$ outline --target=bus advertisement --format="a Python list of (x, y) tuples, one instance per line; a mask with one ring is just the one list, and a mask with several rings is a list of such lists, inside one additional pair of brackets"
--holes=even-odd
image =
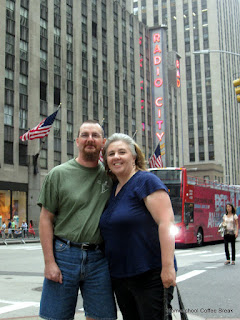
[(204, 181), (203, 179), (194, 177), (187, 176), (187, 168), (152, 168), (148, 170), (153, 173), (161, 179), (163, 183), (167, 186), (171, 200), (175, 218), (175, 240), (176, 244), (193, 244), (195, 243), (200, 246), (205, 242), (217, 241), (223, 239), (221, 235), (218, 231), (218, 225), (222, 222), (222, 218), (225, 213), (225, 209), (228, 202), (233, 204), (236, 209), (236, 214), (240, 217), (240, 188), (209, 181)]

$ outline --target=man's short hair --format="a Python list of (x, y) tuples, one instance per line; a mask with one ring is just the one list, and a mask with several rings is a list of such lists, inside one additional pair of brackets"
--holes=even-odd
[(79, 128), (78, 131), (77, 137), (79, 137), (80, 131), (81, 126), (84, 124), (89, 124), (87, 123), (92, 124), (97, 124), (101, 127), (102, 131), (102, 137), (104, 137), (104, 131), (102, 127), (99, 123), (98, 121), (94, 120), (87, 120), (83, 122)]

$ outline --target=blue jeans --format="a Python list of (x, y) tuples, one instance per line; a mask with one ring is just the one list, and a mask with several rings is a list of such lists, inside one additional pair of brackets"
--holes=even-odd
[(116, 308), (107, 262), (101, 250), (83, 250), (79, 248), (71, 246), (56, 239), (54, 247), (54, 251), (55, 259), (63, 275), (63, 283), (61, 284), (44, 278), (43, 290), (40, 305), (40, 310), (39, 314), (43, 319), (54, 320), (70, 320), (74, 319), (75, 310), (77, 302), (79, 287), (83, 298), (83, 306), (86, 316), (95, 319), (104, 320), (117, 319)]

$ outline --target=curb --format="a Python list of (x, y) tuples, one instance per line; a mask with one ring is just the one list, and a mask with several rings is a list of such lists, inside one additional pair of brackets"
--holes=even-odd
[(28, 239), (21, 239), (23, 238), (15, 239), (4, 239), (6, 240), (0, 239), (0, 245), (5, 245), (18, 244), (35, 243), (40, 243), (40, 239), (37, 237), (38, 238)]

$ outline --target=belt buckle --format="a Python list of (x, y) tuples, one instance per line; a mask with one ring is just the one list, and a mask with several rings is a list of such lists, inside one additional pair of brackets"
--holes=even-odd
[(88, 250), (89, 246), (89, 244), (84, 244), (84, 242), (81, 246), (81, 249), (84, 250)]

